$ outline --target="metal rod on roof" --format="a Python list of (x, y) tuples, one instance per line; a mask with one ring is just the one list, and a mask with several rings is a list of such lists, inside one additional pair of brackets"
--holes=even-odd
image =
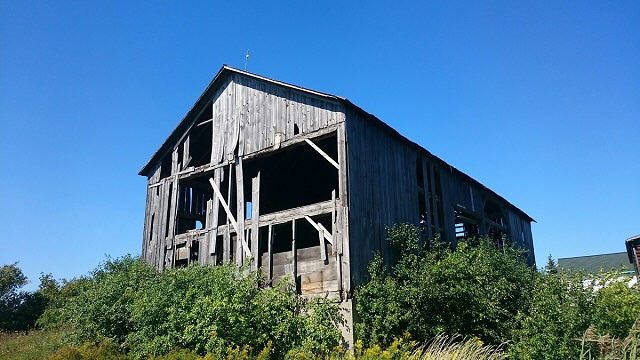
[(244, 70), (247, 71), (247, 68), (249, 56), (249, 50), (248, 48), (245, 58), (245, 65)]

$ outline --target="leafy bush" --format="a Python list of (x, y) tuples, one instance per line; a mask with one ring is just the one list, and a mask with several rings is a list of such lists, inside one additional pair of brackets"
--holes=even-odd
[[(640, 293), (638, 287), (629, 287), (625, 281), (616, 281), (620, 275), (614, 272), (600, 275), (588, 279), (584, 274), (559, 271), (551, 258), (547, 266), (536, 279), (531, 291), (530, 307), (523, 309), (519, 317), (520, 327), (516, 332), (510, 350), (512, 357), (520, 359), (555, 359), (582, 358), (586, 350), (591, 354), (599, 354), (607, 358), (608, 354), (627, 340), (622, 340), (628, 335), (628, 339), (637, 339), (637, 330), (632, 327), (640, 314)], [(594, 342), (598, 344), (611, 344), (602, 348), (592, 347)]]
[(589, 326), (593, 308), (590, 300), (592, 295), (589, 291), (585, 291), (582, 274), (571, 274), (557, 271), (554, 266), (548, 266), (545, 272), (538, 277), (530, 289), (531, 302), (529, 308), (524, 309), (520, 315), (521, 327), (514, 336), (514, 346), (510, 349), (513, 357), (519, 359), (575, 359), (579, 357), (580, 345), (575, 339), (580, 338), (582, 334)]
[(356, 326), (356, 336), (367, 344), (389, 345), (406, 330), (418, 341), (425, 341), (443, 333), (477, 337), (488, 344), (500, 344), (511, 339), (512, 332), (516, 325), (516, 316), (521, 309), (527, 306), (527, 295), (536, 277), (535, 270), (526, 265), (521, 259), (522, 253), (508, 246), (498, 250), (489, 239), (473, 239), (460, 242), (455, 250), (436, 241), (429, 249), (428, 244), (420, 244), (420, 230), (413, 225), (401, 224), (388, 229), (388, 239), (398, 252), (397, 261), (389, 270), (384, 264), (383, 259), (377, 255), (369, 266), (370, 281), (356, 290), (356, 308), (361, 321)]
[(337, 304), (319, 298), (307, 303), (288, 290), (290, 285), (285, 282), (273, 287), (263, 287), (261, 275), (232, 265), (216, 266), (193, 266), (168, 270), (160, 273), (136, 258), (125, 257), (120, 259), (106, 261), (87, 278), (71, 283), (74, 288), (71, 295), (65, 298), (43, 316), (42, 325), (55, 326), (63, 324), (71, 329), (69, 340), (75, 344), (110, 339), (131, 357), (138, 358), (167, 354), (174, 349), (189, 349), (200, 356), (209, 353), (221, 358), (241, 346), (258, 351), (270, 345), (272, 354), (280, 357), (293, 348), (304, 348), (322, 355), (343, 341), (337, 325), (342, 320)]

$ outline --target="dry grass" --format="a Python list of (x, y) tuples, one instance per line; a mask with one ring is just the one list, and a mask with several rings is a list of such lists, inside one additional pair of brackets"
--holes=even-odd
[(420, 347), (410, 355), (409, 359), (422, 360), (499, 360), (506, 359), (506, 354), (504, 354), (500, 346), (492, 346), (484, 345), (481, 341), (472, 339), (465, 339), (453, 336), (439, 335), (434, 338), (426, 347)]

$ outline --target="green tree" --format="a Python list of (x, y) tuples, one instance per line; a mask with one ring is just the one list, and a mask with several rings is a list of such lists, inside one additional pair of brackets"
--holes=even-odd
[(47, 302), (46, 298), (39, 292), (28, 292), (19, 290), (27, 284), (28, 280), (16, 263), (8, 265), (3, 265), (0, 269), (0, 331), (25, 331), (34, 327), (37, 319), (43, 312), (46, 306)]

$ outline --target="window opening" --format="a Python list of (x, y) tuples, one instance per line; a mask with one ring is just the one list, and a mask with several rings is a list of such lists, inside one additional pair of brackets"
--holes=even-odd
[(475, 237), (479, 235), (478, 226), (479, 221), (474, 217), (460, 210), (454, 210), (455, 220), (455, 233), (456, 239), (468, 238)]
[(179, 189), (177, 215), (177, 227), (176, 234), (181, 234), (193, 229), (204, 229), (206, 226), (207, 201), (212, 199), (214, 195), (206, 176), (195, 179), (179, 181)]

